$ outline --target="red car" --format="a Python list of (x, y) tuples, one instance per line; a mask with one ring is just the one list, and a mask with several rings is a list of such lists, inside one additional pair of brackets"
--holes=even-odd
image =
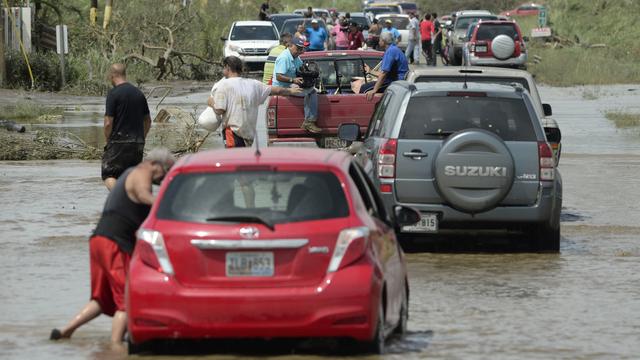
[(303, 61), (307, 60), (316, 62), (320, 69), (318, 104), (318, 118), (317, 125), (324, 131), (317, 136), (312, 136), (300, 127), (304, 118), (303, 97), (272, 96), (269, 101), (267, 111), (267, 126), (270, 144), (285, 142), (316, 142), (319, 147), (335, 148), (346, 146), (337, 137), (337, 129), (341, 123), (358, 123), (362, 129), (366, 129), (377, 102), (381, 98), (381, 94), (375, 97), (373, 101), (366, 101), (366, 94), (354, 94), (350, 82), (355, 78), (361, 78), (365, 76), (363, 67), (365, 63), (373, 68), (382, 60), (383, 52), (368, 50), (347, 50), (343, 51), (320, 51), (303, 53), (300, 57)]
[(411, 208), (399, 207), (389, 216), (374, 186), (347, 152), (316, 149), (267, 148), (259, 155), (251, 149), (212, 150), (184, 157), (172, 169), (161, 186), (149, 216), (138, 231), (138, 240), (131, 260), (126, 298), (128, 312), (129, 352), (134, 353), (144, 350), (149, 341), (167, 339), (343, 337), (359, 340), (369, 351), (382, 352), (384, 339), (394, 331), (402, 333), (407, 328), (409, 288), (405, 258), (394, 233), (398, 226), (419, 221), (419, 214)]
[(507, 21), (499, 20), (488, 20), (481, 21), (469, 28), (471, 35), (468, 42), (465, 43), (463, 50), (463, 65), (468, 66), (490, 66), (511, 67), (515, 68), (526, 69), (528, 54), (524, 38), (518, 25), (515, 21), (511, 20)]
[(515, 9), (510, 10), (501, 12), (500, 15), (511, 17), (512, 16), (538, 16), (539, 12), (543, 5), (534, 3), (524, 3), (519, 6)]

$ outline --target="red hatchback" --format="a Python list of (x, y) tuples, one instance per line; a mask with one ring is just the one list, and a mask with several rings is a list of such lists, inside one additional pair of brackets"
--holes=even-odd
[(138, 231), (138, 241), (131, 261), (127, 294), (129, 349), (131, 353), (141, 351), (149, 341), (167, 339), (345, 337), (361, 341), (370, 351), (383, 352), (384, 339), (394, 331), (405, 332), (408, 315), (408, 280), (404, 255), (396, 239), (395, 228), (419, 220), (417, 212), (410, 208), (398, 207), (393, 214), (387, 214), (383, 203), (371, 182), (349, 154), (337, 151), (314, 149), (267, 148), (259, 156), (253, 149), (234, 149), (207, 151), (185, 157), (176, 164), (163, 182), (149, 216)]

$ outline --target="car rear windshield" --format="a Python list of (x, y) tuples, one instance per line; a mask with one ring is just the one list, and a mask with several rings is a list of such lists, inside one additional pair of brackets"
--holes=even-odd
[(423, 96), (410, 99), (403, 121), (399, 137), (405, 139), (439, 139), (458, 131), (471, 128), (477, 128), (489, 131), (499, 136), (505, 141), (536, 141), (536, 137), (532, 123), (532, 119), (523, 100), (519, 99), (495, 97), (441, 96)]
[(483, 25), (481, 24), (478, 29), (476, 35), (476, 40), (491, 40), (499, 35), (506, 35), (515, 40), (519, 40), (518, 34), (514, 24), (489, 24)]
[(352, 14), (351, 19), (351, 21), (356, 23), (357, 25), (358, 23), (359, 28), (363, 30), (368, 30), (369, 27), (368, 18), (364, 16), (353, 16)]
[(372, 8), (367, 8), (363, 11), (366, 13), (370, 13), (374, 15), (390, 13), (398, 13), (400, 12), (398, 8), (394, 7), (374, 7)]
[(406, 29), (406, 28), (409, 23), (409, 19), (405, 17), (380, 17), (378, 22), (384, 24), (387, 20), (391, 20), (392, 24), (393, 27), (399, 30), (403, 30)]
[[(365, 76), (364, 72), (363, 63), (373, 68), (381, 61), (381, 58), (371, 58), (335, 59), (324, 57), (322, 60), (308, 59), (317, 63), (320, 70), (320, 78), (323, 88), (333, 88), (337, 87), (337, 76), (340, 75), (341, 88), (348, 91), (351, 87), (351, 81), (355, 80), (359, 77), (362, 78)], [(336, 64), (338, 68), (338, 72), (336, 72)]]
[(171, 181), (160, 203), (156, 217), (162, 219), (201, 223), (208, 223), (217, 218), (231, 218), (258, 217), (271, 224), (276, 224), (346, 217), (349, 213), (347, 202), (338, 178), (332, 172), (287, 172), (258, 170), (260, 171), (247, 171), (208, 173), (193, 173), (179, 174)]
[(521, 84), (526, 90), (530, 91), (528, 82), (524, 78), (514, 77), (501, 77), (479, 76), (474, 76), (473, 74), (469, 74), (465, 77), (459, 76), (424, 76), (418, 77), (414, 82), (454, 82), (461, 83), (467, 81), (467, 82), (486, 83), (501, 84), (508, 85), (514, 83)]
[(278, 40), (278, 34), (274, 31), (272, 26), (235, 26), (231, 34), (230, 40)]
[(404, 11), (409, 10), (417, 10), (417, 5), (414, 3), (401, 3), (400, 5), (401, 7)]
[(462, 17), (458, 18), (455, 25), (455, 29), (468, 29), (469, 25), (480, 20), (494, 20), (498, 18), (494, 15), (488, 15), (484, 16), (476, 16)]

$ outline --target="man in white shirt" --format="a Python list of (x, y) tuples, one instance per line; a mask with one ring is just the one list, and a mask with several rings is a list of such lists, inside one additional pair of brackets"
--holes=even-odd
[(407, 26), (407, 30), (409, 31), (408, 40), (408, 45), (405, 51), (405, 55), (411, 64), (419, 64), (420, 55), (421, 53), (420, 46), (421, 42), (420, 35), (420, 24), (415, 13), (409, 13), (410, 20)]
[(234, 56), (228, 56), (223, 61), (223, 73), (226, 78), (216, 83), (216, 90), (208, 101), (208, 105), (212, 107), (217, 116), (220, 116), (223, 128), (222, 135), (226, 148), (251, 146), (255, 136), (259, 106), (271, 95), (296, 95), (302, 91), (298, 88), (284, 88), (276, 86), (268, 86), (259, 81), (241, 77), (243, 66), (242, 60)]

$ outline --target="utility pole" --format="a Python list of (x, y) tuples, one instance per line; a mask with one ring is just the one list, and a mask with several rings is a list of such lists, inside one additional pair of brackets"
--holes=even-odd
[(0, 86), (4, 86), (6, 81), (6, 76), (5, 53), (5, 42), (4, 44), (5, 39), (4, 30), (4, 13), (3, 8), (0, 4)]

